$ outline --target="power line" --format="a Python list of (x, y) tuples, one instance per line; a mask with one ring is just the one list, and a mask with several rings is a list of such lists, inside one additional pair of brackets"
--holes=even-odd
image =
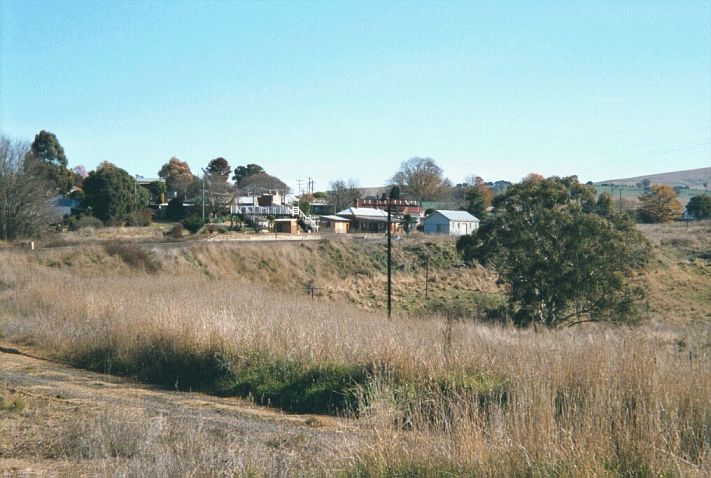
[(679, 156), (675, 153), (686, 152), (711, 145), (711, 140), (708, 140), (700, 142), (679, 146), (673, 148), (640, 153), (624, 156), (619, 158), (611, 159), (603, 163), (590, 164), (586, 167), (579, 169), (579, 171), (588, 171), (600, 168), (604, 168), (610, 166), (623, 165), (627, 166), (631, 165), (635, 165), (645, 161), (671, 156)]
[[(651, 160), (658, 156), (662, 156), (683, 149), (693, 149), (711, 143), (710, 128), (703, 127), (678, 133), (627, 145), (619, 146), (608, 150), (604, 150), (582, 159), (582, 163), (588, 165), (583, 168), (578, 168), (575, 172), (588, 171), (612, 165), (628, 164), (639, 159)], [(547, 163), (549, 168), (562, 169), (566, 166), (570, 167), (570, 162), (567, 158)]]

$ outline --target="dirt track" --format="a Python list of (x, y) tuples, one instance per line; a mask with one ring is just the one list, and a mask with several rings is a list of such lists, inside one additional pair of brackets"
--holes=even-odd
[[(128, 380), (87, 371), (37, 357), (34, 350), (27, 348), (20, 350), (15, 345), (0, 342), (0, 397), (18, 397), (26, 404), (21, 411), (0, 410), (0, 476), (72, 476), (81, 471), (64, 457), (55, 457), (45, 449), (52, 440), (53, 429), (66, 425), (67, 421), (84, 420), (86, 416), (108, 410), (121, 416), (162, 416), (171, 419), (193, 419), (216, 427), (225, 432), (248, 438), (249, 444), (257, 453), (276, 454), (318, 454), (325, 461), (355, 432), (347, 421), (329, 417), (305, 415), (290, 415), (268, 408), (256, 406), (243, 399), (212, 397), (197, 393), (175, 392), (135, 383)], [(92, 472), (82, 468), (81, 475), (94, 476)], [(82, 467), (91, 465), (83, 462)]]

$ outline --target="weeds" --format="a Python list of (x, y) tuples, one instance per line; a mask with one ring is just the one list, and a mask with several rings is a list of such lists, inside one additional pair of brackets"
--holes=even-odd
[[(72, 274), (72, 267), (50, 268), (33, 262), (2, 258), (3, 282), (15, 284), (0, 310), (0, 334), (13, 341), (30, 341), (49, 351), (95, 369), (131, 375), (178, 390), (201, 389), (221, 394), (251, 395), (255, 401), (294, 411), (352, 412), (359, 434), (352, 448), (343, 451), (343, 476), (510, 476), (625, 476), (709, 476), (711, 469), (711, 361), (708, 323), (700, 321), (677, 325), (657, 321), (635, 328), (592, 325), (563, 330), (520, 330), (463, 320), (448, 324), (441, 317), (393, 318), (322, 300), (310, 300), (300, 291), (292, 296), (277, 278), (287, 267), (322, 251), (347, 263), (346, 245), (333, 242), (327, 246), (235, 250), (194, 247), (191, 252), (212, 277), (187, 265), (174, 265), (185, 260), (183, 250), (161, 252), (162, 269), (157, 275), (97, 273)], [(675, 260), (660, 256), (662, 266), (649, 280), (682, 298), (669, 284)], [(254, 283), (262, 272), (278, 287), (269, 288), (237, 281), (245, 275)], [(688, 275), (689, 285), (701, 291), (708, 276)], [(367, 277), (359, 276), (345, 288), (370, 287)], [(362, 267), (370, 259), (358, 256), (352, 270)], [(267, 261), (278, 272), (258, 268), (261, 260)], [(326, 278), (336, 284), (340, 275), (329, 270)], [(322, 263), (313, 260), (314, 275)]]
[(144, 270), (149, 273), (157, 273), (161, 268), (161, 264), (155, 260), (145, 251), (136, 244), (112, 242), (104, 246), (108, 255), (120, 257), (122, 261), (133, 269), (140, 270)]
[(11, 412), (16, 412), (18, 413), (24, 410), (26, 405), (24, 400), (20, 396), (16, 396), (13, 398), (7, 398), (0, 396), (0, 410), (5, 410)]

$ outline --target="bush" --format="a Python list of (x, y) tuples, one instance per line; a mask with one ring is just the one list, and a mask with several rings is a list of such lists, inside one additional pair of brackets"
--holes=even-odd
[(172, 198), (168, 203), (166, 210), (166, 214), (167, 218), (173, 221), (179, 221), (185, 218), (186, 214), (185, 208), (182, 200), (177, 198)]
[(106, 252), (111, 256), (119, 256), (122, 260), (125, 263), (134, 269), (142, 269), (150, 273), (157, 273), (161, 268), (161, 264), (153, 259), (146, 251), (134, 244), (108, 243), (105, 247)]
[(196, 216), (189, 216), (181, 221), (182, 225), (193, 234), (197, 233), (204, 225), (204, 221), (200, 217)]
[(77, 231), (88, 228), (94, 228), (94, 229), (103, 227), (103, 222), (99, 219), (95, 217), (91, 216), (82, 216), (78, 218), (75, 216), (69, 216), (66, 220), (67, 225), (70, 231)]
[(182, 238), (184, 233), (184, 228), (182, 224), (179, 223), (174, 225), (168, 233), (169, 236), (176, 239)]
[(218, 232), (219, 226), (216, 224), (206, 224), (205, 227), (205, 232), (210, 233), (208, 234), (213, 234), (217, 232)]
[(128, 226), (139, 227), (144, 227), (149, 226), (152, 222), (152, 215), (150, 210), (146, 209), (136, 211), (130, 214), (127, 219)]

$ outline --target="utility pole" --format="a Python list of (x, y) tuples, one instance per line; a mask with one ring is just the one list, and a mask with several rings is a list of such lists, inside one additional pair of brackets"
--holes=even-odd
[(619, 193), (619, 212), (622, 213), (622, 186), (620, 186)]
[(429, 255), (426, 260), (426, 273), (425, 292), (425, 298), (427, 301), (428, 297), (428, 286), (429, 280), (428, 282), (429, 270)]
[(202, 218), (203, 224), (205, 221), (205, 174), (206, 174), (204, 169), (203, 168), (202, 187)]
[(391, 202), (390, 197), (388, 194), (387, 213), (387, 302), (388, 318), (391, 318), (392, 308), (392, 280), (391, 273), (392, 259), (391, 255), (392, 251), (391, 230)]
[(301, 179), (297, 179), (297, 188), (298, 194), (300, 197), (303, 193), (301, 185), (303, 180)]

